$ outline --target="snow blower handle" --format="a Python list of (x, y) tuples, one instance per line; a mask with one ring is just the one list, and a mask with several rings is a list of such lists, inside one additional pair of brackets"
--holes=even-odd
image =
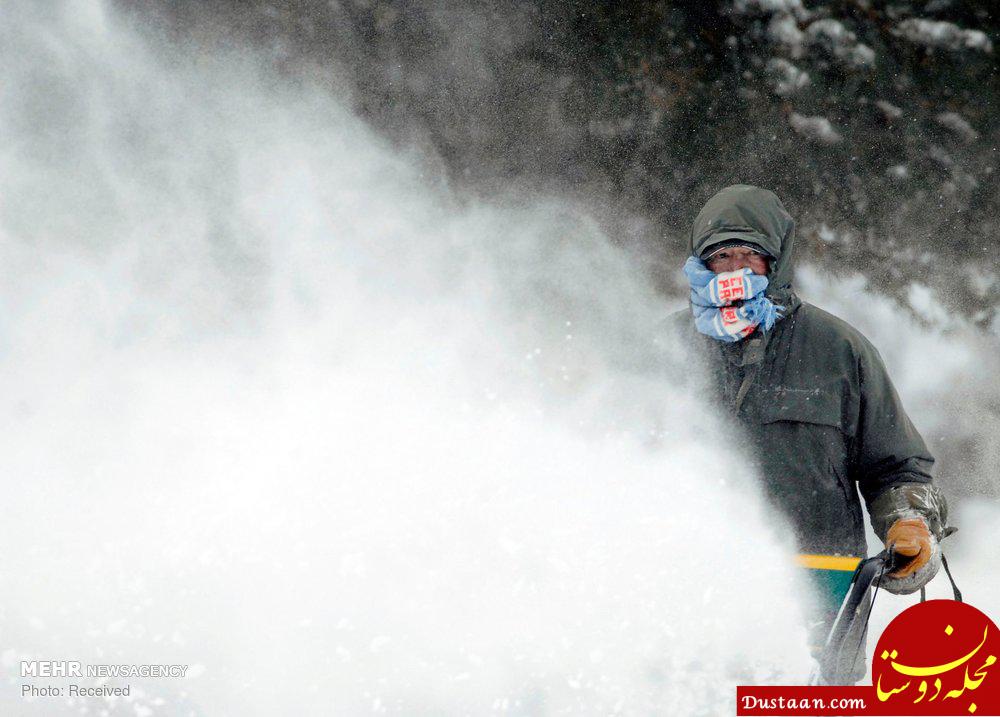
[[(865, 599), (869, 589), (884, 575), (891, 570), (899, 558), (893, 558), (891, 551), (887, 549), (875, 556), (860, 562), (855, 570), (850, 587), (831, 628), (825, 645), (819, 657), (819, 672), (818, 677), (823, 685), (852, 684), (853, 667), (864, 644), (864, 636), (874, 600), (870, 603)], [(847, 644), (849, 635), (861, 633), (856, 644)], [(860, 630), (851, 630), (859, 620), (865, 624)], [(845, 654), (851, 658), (845, 662)]]
[[(890, 575), (906, 565), (913, 558), (910, 556), (903, 555), (894, 551), (894, 543), (888, 545), (883, 554), (887, 554), (885, 561), (885, 574)], [(953, 594), (953, 599), (958, 602), (963, 602), (962, 594), (955, 581), (951, 572), (946, 558), (943, 552), (941, 552), (941, 563), (952, 588)], [(926, 586), (920, 587), (920, 602), (926, 602)]]
[[(854, 573), (849, 591), (841, 606), (819, 658), (819, 670), (816, 676), (820, 683), (832, 685), (853, 683), (853, 668), (864, 647), (866, 630), (881, 579), (907, 562), (910, 557), (895, 553), (890, 546), (875, 556), (860, 562)], [(955, 601), (962, 602), (962, 596), (954, 580), (946, 560), (942, 553), (942, 563), (953, 590)], [(869, 589), (874, 586), (875, 591), (870, 602), (865, 599)], [(852, 629), (858, 621), (864, 621), (860, 629)], [(926, 599), (925, 591), (921, 588), (921, 603)], [(857, 641), (849, 640), (850, 635), (858, 635)], [(851, 657), (845, 662), (844, 655)]]
[(884, 555), (884, 573), (891, 574), (906, 566), (915, 556), (908, 556), (895, 551), (895, 543), (890, 543), (880, 555)]

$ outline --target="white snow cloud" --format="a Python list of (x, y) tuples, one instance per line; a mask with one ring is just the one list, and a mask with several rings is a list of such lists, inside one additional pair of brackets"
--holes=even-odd
[(872, 68), (875, 63), (875, 53), (870, 47), (858, 42), (855, 34), (847, 29), (842, 22), (827, 17), (811, 23), (806, 29), (806, 34), (809, 44), (821, 48), (828, 54), (846, 64), (858, 68)]
[(903, 110), (897, 106), (884, 100), (879, 100), (875, 102), (876, 106), (886, 119), (891, 120), (899, 119), (903, 114)]
[(835, 130), (832, 124), (827, 118), (818, 116), (804, 116), (794, 112), (789, 115), (789, 124), (796, 133), (819, 144), (832, 145), (840, 143), (843, 139), (840, 133)]
[[(14, 657), (191, 664), (191, 680), (135, 683), (137, 695), (118, 711), (257, 715), (396, 711), (435, 714), (546, 710), (585, 713), (730, 711), (737, 681), (792, 681), (807, 670), (802, 622), (778, 525), (761, 506), (740, 448), (669, 375), (671, 350), (650, 340), (669, 307), (583, 211), (554, 198), (511, 195), (491, 203), (459, 201), (419, 156), (379, 139), (322, 88), (276, 81), (245, 57), (216, 57), (139, 38), (110, 14), (25, 2), (11, 4), (18, 30), (1, 41), (5, 170), (0, 180), (0, 301), (4, 308), (0, 361), (0, 461), (6, 482), (0, 573), (17, 576), (0, 587), (0, 632)], [(19, 712), (20, 694), (0, 689), (0, 712)], [(79, 706), (54, 701), (46, 715), (78, 714)]]
[(955, 112), (944, 112), (935, 116), (935, 121), (942, 126), (950, 130), (966, 142), (972, 142), (979, 138), (979, 133), (959, 114)]
[(808, 17), (808, 13), (801, 0), (733, 0), (733, 8), (735, 12), (742, 14), (789, 14), (803, 19)]
[(767, 36), (773, 42), (784, 47), (792, 58), (800, 58), (804, 53), (805, 34), (799, 27), (798, 22), (793, 15), (786, 13), (780, 13), (775, 15), (768, 21)]
[(799, 69), (789, 61), (782, 58), (773, 58), (768, 61), (765, 69), (775, 94), (782, 96), (786, 96), (794, 94), (809, 84), (810, 80), (808, 73)]
[(978, 30), (963, 29), (953, 23), (942, 21), (935, 21), (919, 18), (910, 18), (899, 23), (893, 32), (911, 42), (933, 48), (941, 48), (955, 51), (968, 49), (987, 53), (991, 53), (993, 49), (992, 43), (986, 34)]

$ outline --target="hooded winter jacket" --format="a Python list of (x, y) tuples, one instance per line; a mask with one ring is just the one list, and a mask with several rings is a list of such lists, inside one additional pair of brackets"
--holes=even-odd
[(883, 539), (889, 526), (899, 517), (922, 516), (939, 539), (946, 530), (946, 502), (931, 480), (932, 456), (905, 412), (876, 348), (851, 325), (814, 306), (801, 302), (792, 290), (793, 221), (773, 192), (746, 185), (726, 187), (708, 201), (695, 220), (688, 249), (696, 257), (718, 242), (740, 239), (758, 244), (773, 256), (767, 296), (786, 309), (772, 330), (735, 343), (723, 343), (696, 332), (690, 310), (675, 318), (685, 340), (695, 348), (697, 359), (705, 364), (722, 411), (731, 416), (749, 444), (770, 501), (786, 515), (795, 532), (800, 552), (852, 556), (867, 555), (860, 497), (866, 503), (875, 532)]

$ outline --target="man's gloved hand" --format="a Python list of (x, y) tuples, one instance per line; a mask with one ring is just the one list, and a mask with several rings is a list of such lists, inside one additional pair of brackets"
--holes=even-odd
[(887, 574), (891, 578), (903, 578), (912, 574), (927, 564), (931, 557), (932, 551), (931, 536), (926, 524), (922, 519), (918, 518), (898, 519), (888, 530), (885, 541), (886, 547), (903, 558), (897, 562), (904, 563), (897, 571)]
[(941, 564), (940, 550), (936, 538), (931, 534), (925, 521), (921, 518), (899, 518), (890, 527), (886, 534), (885, 546), (903, 560), (896, 560), (904, 563), (901, 567), (885, 576), (880, 582), (881, 586), (895, 594), (909, 594), (915, 592), (928, 583), (937, 573)]

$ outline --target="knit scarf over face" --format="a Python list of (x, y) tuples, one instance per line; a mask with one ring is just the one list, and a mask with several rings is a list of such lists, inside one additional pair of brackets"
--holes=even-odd
[(783, 315), (783, 308), (774, 304), (765, 294), (768, 283), (767, 277), (755, 274), (748, 268), (716, 275), (698, 258), (691, 255), (683, 267), (691, 288), (690, 303), (698, 331), (714, 339), (725, 342), (737, 342), (753, 333), (758, 327), (765, 332), (770, 330)]

